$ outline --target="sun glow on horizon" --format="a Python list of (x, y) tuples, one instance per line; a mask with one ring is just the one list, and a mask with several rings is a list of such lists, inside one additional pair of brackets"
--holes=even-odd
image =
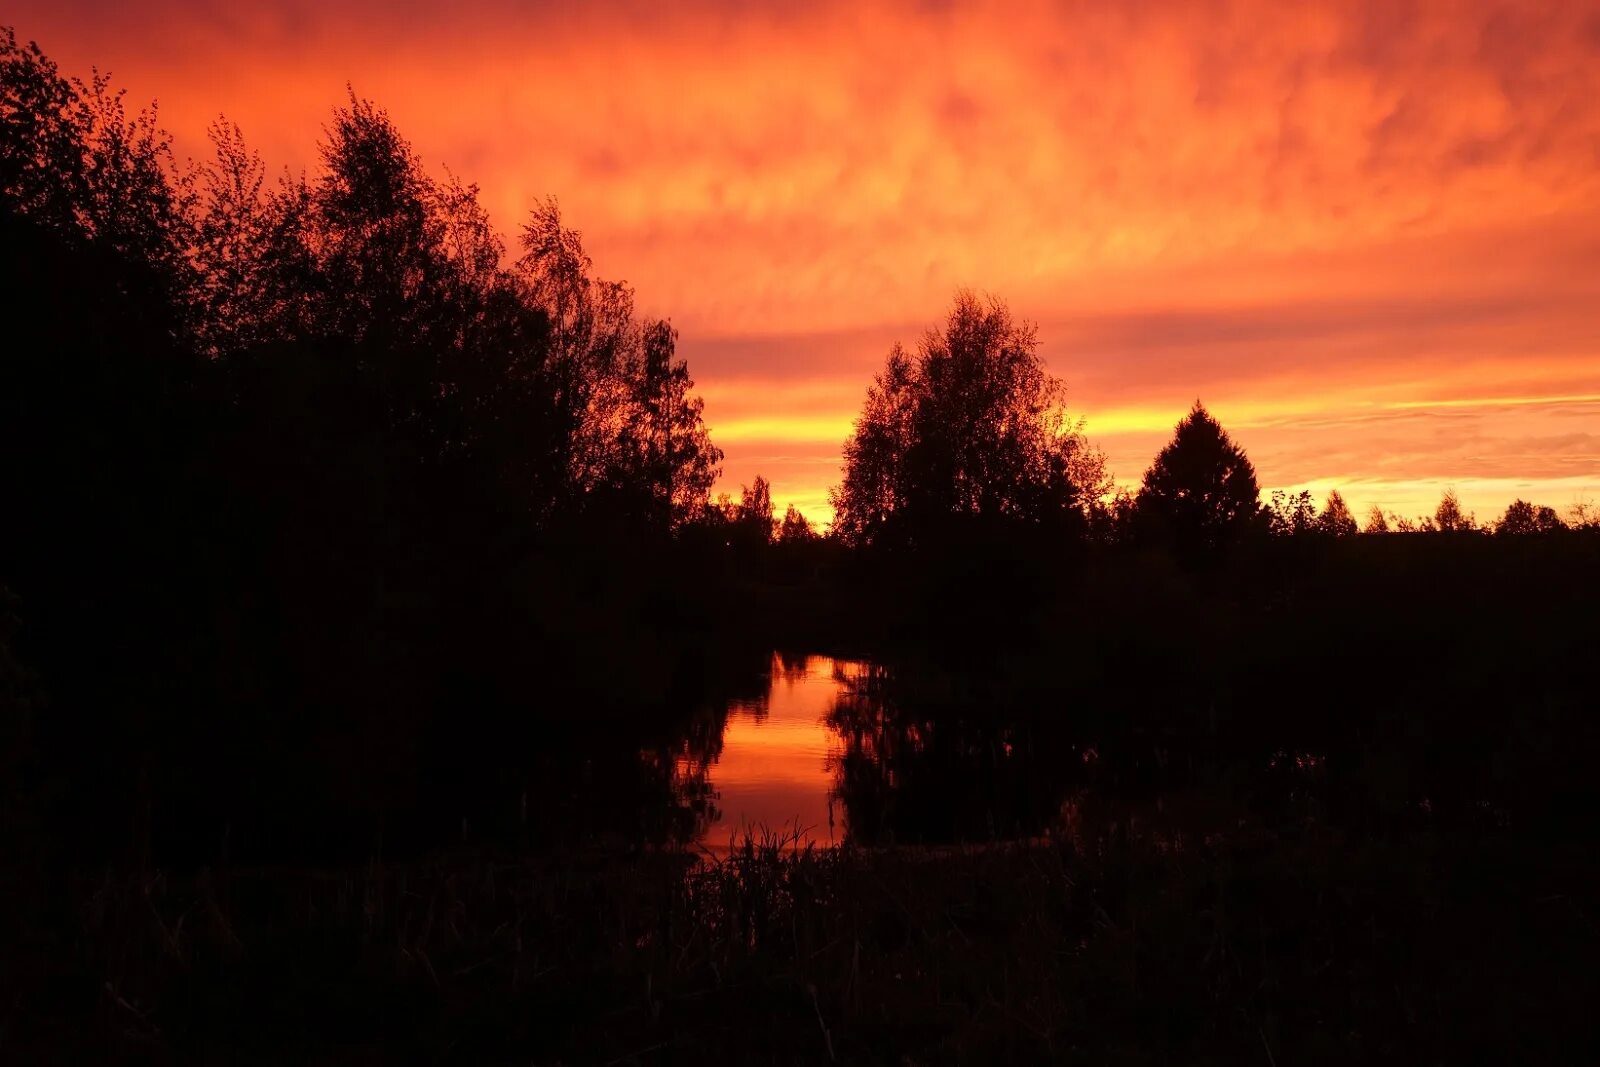
[(672, 318), (725, 460), (721, 491), (767, 476), (779, 513), (790, 501), (825, 525), (842, 444), (888, 348), (940, 323), (958, 287), (996, 293), (1039, 328), (1041, 349), (1121, 484), (1132, 486), (1197, 396), (1251, 455), (1264, 488), (1339, 487), (1359, 515), (1372, 502), (1408, 515), (1430, 513), (1445, 485), (1485, 519), (1519, 495), (1560, 509), (1600, 491), (1600, 0), (1500, 5), (1473, 0), (1373, 6), (1335, 0), (1143, 5), (937, 4), (750, 6), (707, 0), (657, 7), (479, 1), (462, 5), (268, 2), (50, 5), (24, 0), (9, 18), (73, 74), (108, 69), (133, 103), (155, 98), (183, 156), (204, 157), (206, 128), (219, 112), (238, 122), (272, 170), (314, 168), (321, 127), (349, 84), (387, 109), (431, 169), (477, 183), (496, 227), (510, 235), (544, 195), (556, 195), (605, 276), (629, 280), (644, 311)]

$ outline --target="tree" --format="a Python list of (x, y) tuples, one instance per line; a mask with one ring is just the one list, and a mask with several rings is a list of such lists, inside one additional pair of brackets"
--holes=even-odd
[(813, 525), (794, 504), (790, 504), (787, 508), (779, 529), (778, 539), (780, 543), (788, 545), (809, 543), (816, 540), (818, 536)]
[(1372, 534), (1390, 533), (1390, 525), (1380, 505), (1375, 504), (1369, 510), (1368, 517), (1364, 532)]
[(1566, 528), (1553, 508), (1542, 506), (1537, 507), (1519, 498), (1510, 505), (1495, 527), (1495, 533), (1505, 535), (1523, 535), (1552, 532)]
[[(152, 109), (133, 111), (105, 78), (69, 82), (43, 54), (0, 29), (0, 310), (9, 330), (0, 368), (0, 579), (28, 607), (29, 665), (48, 681), (52, 713), (36, 733), (84, 799), (66, 840), (119, 832), (105, 811), (162, 808), (190, 829), (335, 794), (382, 806), (429, 777), (406, 753), (479, 743), (486, 721), (446, 723), (434, 710), (451, 678), (475, 677), (474, 715), (492, 716), (532, 655), (566, 663), (551, 634), (583, 631), (599, 657), (615, 646), (593, 634), (625, 629), (631, 606), (682, 580), (657, 560), (674, 525), (702, 510), (719, 464), (671, 324), (636, 315), (630, 288), (596, 279), (576, 233), (563, 227), (553, 201), (535, 213), (514, 266), (469, 184), (431, 177), (384, 111), (353, 95), (333, 113), (314, 172), (272, 184), (235, 125), (213, 127), (214, 159), (192, 172), (177, 166)], [(254, 799), (237, 784), (254, 778), (296, 785)], [(0, 705), (11, 680), (0, 647)], [(85, 648), (95, 651), (96, 671), (79, 670)]]
[(1235, 541), (1256, 523), (1260, 512), (1258, 483), (1251, 461), (1197, 400), (1189, 414), (1177, 424), (1172, 441), (1162, 449), (1145, 475), (1136, 502), (1139, 525), (1150, 535), (1173, 542), (1183, 550), (1205, 552), (1220, 550)]
[[(0, 362), (0, 495), (8, 509), (0, 530), (0, 579), (24, 604), (32, 633), (26, 657), (51, 697), (51, 715), (36, 725), (40, 755), (109, 810), (142, 808), (136, 777), (150, 766), (146, 738), (160, 734), (161, 724), (194, 713), (201, 702), (169, 666), (204, 646), (204, 603), (225, 572), (209, 563), (221, 554), (211, 428), (225, 413), (202, 404), (210, 369), (199, 360), (188, 329), (191, 286), (192, 202), (152, 108), (131, 112), (106, 79), (67, 80), (37, 46), (19, 47), (10, 30), (0, 30), (0, 278), (0, 314), (7, 336)], [(87, 817), (66, 833), (108, 834)], [(85, 649), (94, 649), (96, 671), (77, 668)]]
[(129, 115), (121, 91), (112, 92), (108, 76), (96, 73), (88, 83), (77, 82), (77, 90), (87, 113), (87, 195), (81, 214), (96, 243), (148, 272), (151, 286), (174, 286), (174, 293), (184, 297), (194, 281), (188, 254), (194, 243), (194, 190), (190, 175), (179, 170), (173, 158), (170, 135), (159, 126), (155, 104)]
[(675, 525), (696, 514), (708, 498), (710, 488), (721, 472), (722, 451), (713, 444), (703, 420), (703, 400), (692, 392), (694, 384), (685, 360), (675, 359), (676, 332), (663, 320), (652, 326), (654, 337), (646, 346), (645, 367), (636, 396), (644, 415), (641, 421), (642, 439), (650, 443), (647, 484), (664, 489), (668, 521)]
[(853, 433), (844, 445), (845, 479), (831, 492), (837, 532), (849, 543), (916, 542), (958, 523), (998, 522), (1081, 530), (1087, 503), (1106, 489), (1103, 458), (1083, 438), (1081, 421), (1068, 418), (1061, 381), (1047, 373), (1037, 351), (1036, 328), (1013, 319), (1003, 302), (961, 291), (942, 329), (926, 332), (914, 356), (896, 345), (870, 389)]
[(18, 46), (13, 29), (0, 27), (0, 171), (0, 191), (4, 196), (7, 210), (32, 219), (39, 226), (62, 233), (78, 233), (83, 221), (81, 216), (88, 199), (87, 146), (92, 116), (73, 82), (60, 75), (58, 67), (34, 44)]
[(546, 200), (524, 228), (515, 275), (526, 302), (543, 313), (550, 326), (550, 352), (543, 369), (555, 422), (565, 432), (564, 454), (569, 455), (567, 496), (574, 507), (606, 500), (658, 527), (678, 525), (704, 510), (723, 458), (704, 427), (702, 401), (694, 393), (686, 362), (676, 358), (676, 332), (667, 321), (640, 322), (635, 315), (633, 290), (624, 284), (596, 279), (579, 233), (563, 226), (556, 201)]
[(270, 289), (265, 274), (267, 221), (264, 165), (259, 156), (247, 147), (238, 125), (218, 120), (209, 130), (215, 158), (201, 167), (201, 209), (196, 228), (195, 260), (200, 273), (195, 295), (196, 327), (207, 356), (216, 357), (237, 353), (267, 341), (267, 297)]
[(1299, 536), (1319, 530), (1314, 500), (1309, 491), (1305, 490), (1292, 494), (1284, 490), (1275, 490), (1271, 495), (1265, 514), (1270, 531), (1277, 536)]
[(1335, 536), (1349, 536), (1358, 533), (1358, 525), (1338, 490), (1331, 490), (1323, 511), (1318, 519), (1318, 525), (1322, 532)]
[(912, 436), (917, 383), (911, 358), (896, 344), (868, 391), (863, 410), (843, 451), (844, 481), (829, 493), (835, 512), (835, 529), (847, 543), (862, 545), (880, 536), (894, 518), (903, 518), (908, 496), (905, 466)]
[(774, 512), (770, 492), (770, 485), (764, 477), (756, 474), (751, 485), (742, 487), (740, 503), (738, 509), (738, 522), (752, 542), (763, 545), (771, 543), (774, 530)]
[(1446, 488), (1433, 517), (1437, 531), (1446, 533), (1471, 532), (1477, 529), (1473, 516), (1462, 511), (1457, 495), (1453, 488)]
[(434, 208), (436, 190), (412, 148), (382, 110), (351, 92), (348, 104), (337, 108), (321, 150), (322, 171), (312, 189), (321, 225), (318, 234), (324, 277), (332, 294), (330, 329), (357, 342), (376, 332), (380, 341), (413, 339), (404, 335), (426, 330), (425, 318), (440, 294), (437, 285), (442, 269), (440, 219)]

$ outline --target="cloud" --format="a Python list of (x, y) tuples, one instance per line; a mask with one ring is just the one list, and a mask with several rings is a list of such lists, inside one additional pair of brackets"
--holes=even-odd
[[(497, 223), (512, 233), (532, 203), (554, 193), (605, 273), (634, 283), (644, 309), (672, 317), (728, 452), (728, 483), (750, 479), (758, 462), (785, 463), (774, 490), (825, 507), (828, 462), (837, 445), (886, 350), (939, 320), (957, 286), (992, 290), (1039, 324), (1045, 352), (1125, 475), (1136, 475), (1193, 397), (1249, 421), (1251, 448), (1267, 481), (1444, 477), (1498, 484), (1508, 455), (1553, 479), (1600, 468), (1592, 435), (1539, 432), (1527, 419), (1583, 423), (1591, 409), (1536, 405), (1517, 424), (1450, 405), (1486, 397), (1586, 395), (1600, 390), (1600, 20), (1596, 0), (1316, 2), (1024, 3), (570, 3), (293, 0), (53, 4), (24, 0), (8, 16), (70, 70), (111, 69), (135, 99), (157, 97), (183, 151), (201, 153), (205, 124), (224, 110), (275, 165), (311, 166), (322, 122), (348, 82), (386, 106), (426, 159), (478, 183)], [(1452, 428), (1471, 421), (1485, 446), (1443, 448), (1433, 429), (1448, 412)], [(1414, 418), (1374, 406), (1394, 401), (1426, 404)]]

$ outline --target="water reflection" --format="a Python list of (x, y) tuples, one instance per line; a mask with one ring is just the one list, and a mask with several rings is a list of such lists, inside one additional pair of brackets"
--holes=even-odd
[(712, 716), (696, 723), (675, 761), (675, 800), (694, 828), (689, 835), (699, 847), (720, 850), (749, 833), (760, 839), (780, 836), (794, 845), (933, 843), (1009, 840), (1045, 834), (1058, 821), (1063, 792), (1074, 775), (1037, 745), (1033, 730), (1021, 730), (986, 700), (867, 662), (774, 654), (764, 692), (725, 700)]
[(843, 751), (838, 733), (828, 724), (831, 712), (864, 665), (827, 657), (774, 655), (767, 693), (755, 699), (735, 699), (729, 703), (719, 743), (714, 753), (686, 751), (679, 759), (677, 771), (681, 795), (698, 813), (696, 840), (702, 847), (717, 850), (750, 833), (757, 837), (782, 836), (795, 845), (828, 845), (844, 841), (846, 830), (844, 810), (836, 801), (836, 770)]
[(776, 654), (739, 685), (724, 690), (691, 719), (661, 770), (670, 770), (676, 840), (718, 852), (747, 834), (799, 846), (982, 843), (1063, 835), (1085, 851), (1097, 851), (1104, 835), (1166, 835), (1176, 844), (1238, 829), (1259, 812), (1306, 821), (1323, 810), (1325, 758), (1309, 751), (1282, 749), (1267, 759), (1248, 750), (1219, 750), (1207, 735), (1153, 734), (1126, 708), (1116, 718), (1051, 696), (1041, 684), (1018, 685), (1008, 675), (974, 678), (925, 667), (914, 671), (825, 657)]
[(1044, 758), (1052, 748), (1035, 744), (1032, 730), (1022, 729), (1001, 707), (951, 686), (948, 679), (915, 679), (878, 667), (860, 669), (843, 687), (828, 720), (841, 739), (843, 752), (836, 781), (837, 794), (851, 815), (853, 840), (859, 844), (934, 843), (1009, 840), (1039, 836), (1056, 820), (1065, 777), (1058, 762)]

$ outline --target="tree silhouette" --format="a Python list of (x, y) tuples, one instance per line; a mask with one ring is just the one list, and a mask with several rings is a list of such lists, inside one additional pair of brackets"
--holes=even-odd
[(1301, 536), (1315, 532), (1319, 529), (1314, 500), (1308, 489), (1291, 494), (1284, 490), (1274, 490), (1265, 511), (1269, 530), (1276, 536)]
[(756, 475), (750, 485), (742, 487), (741, 498), (738, 510), (740, 525), (748, 531), (748, 536), (756, 543), (764, 545), (771, 542), (774, 529), (774, 514), (770, 491), (770, 485), (764, 477)]
[(1104, 463), (1083, 437), (1080, 422), (1067, 418), (1062, 382), (1047, 373), (1037, 353), (1036, 331), (1031, 324), (1014, 320), (1004, 303), (962, 291), (957, 296), (943, 329), (927, 331), (914, 357), (896, 345), (870, 390), (851, 438), (844, 445), (844, 481), (832, 491), (836, 530), (848, 543), (914, 542), (963, 521), (1010, 522), (1064, 530), (1081, 528), (1085, 505), (1104, 488)]
[(1511, 504), (1495, 526), (1495, 533), (1509, 535), (1523, 535), (1549, 533), (1565, 529), (1565, 525), (1553, 508), (1542, 506), (1535, 506), (1519, 498)]
[(1144, 477), (1136, 503), (1139, 525), (1151, 536), (1171, 541), (1187, 552), (1211, 553), (1230, 545), (1254, 525), (1260, 512), (1259, 492), (1254, 469), (1246, 455), (1197, 401), (1188, 415), (1178, 423), (1172, 441), (1163, 448)]
[(677, 334), (666, 321), (659, 321), (646, 327), (641, 365), (635, 370), (630, 440), (638, 445), (627, 468), (633, 471), (638, 484), (647, 488), (653, 502), (654, 521), (678, 525), (699, 513), (708, 498), (710, 488), (720, 473), (721, 450), (713, 444), (703, 421), (703, 401), (692, 392), (694, 384), (689, 375), (687, 361), (675, 358)]
[(816, 540), (818, 536), (810, 520), (794, 505), (789, 504), (780, 525), (778, 539), (780, 543), (788, 545), (809, 543)]
[[(464, 796), (498, 787), (493, 776), (469, 773), (485, 737), (505, 736), (504, 703), (542, 704), (519, 672), (554, 692), (624, 654), (643, 601), (664, 604), (648, 624), (669, 633), (682, 610), (674, 530), (702, 511), (719, 462), (671, 324), (635, 315), (631, 289), (594, 278), (580, 241), (549, 201), (535, 211), (513, 265), (469, 184), (432, 178), (385, 112), (354, 94), (332, 113), (314, 172), (272, 182), (235, 125), (212, 127), (213, 158), (192, 171), (177, 165), (152, 110), (132, 111), (104, 77), (78, 83), (8, 32), (0, 40), (0, 265), (10, 282), (0, 292), (9, 341), (0, 362), (0, 581), (22, 599), (51, 706), (39, 743), (71, 788), (61, 833), (88, 849), (128, 825), (115, 811), (180, 813), (153, 833), (213, 835), (223, 822), (286, 833), (302, 817), (328, 840), (438, 789)], [(439, 708), (470, 676), (474, 697), (448, 718)]]
[(1443, 493), (1433, 517), (1434, 526), (1440, 532), (1448, 533), (1471, 532), (1477, 529), (1473, 516), (1462, 511), (1456, 492), (1453, 488), (1447, 488)]
[(1348, 536), (1356, 534), (1359, 528), (1356, 520), (1338, 490), (1332, 490), (1329, 494), (1324, 509), (1318, 518), (1318, 525), (1322, 532), (1335, 536)]
[(550, 199), (534, 211), (522, 234), (523, 255), (516, 264), (516, 279), (530, 304), (544, 313), (551, 329), (551, 352), (545, 368), (555, 420), (564, 429), (562, 450), (571, 456), (566, 495), (574, 506), (599, 499), (641, 514), (658, 527), (679, 523), (699, 513), (719, 472), (721, 453), (709, 440), (685, 361), (675, 359), (676, 333), (666, 321), (640, 323), (635, 316), (633, 291), (624, 284), (595, 279), (579, 233), (563, 226), (557, 204)]
[(13, 29), (0, 28), (0, 130), (0, 189), (4, 189), (8, 210), (31, 219), (36, 225), (60, 232), (76, 231), (82, 224), (79, 214), (87, 200), (88, 175), (87, 144), (92, 115), (73, 83), (61, 75), (57, 66), (34, 44), (18, 46)]

